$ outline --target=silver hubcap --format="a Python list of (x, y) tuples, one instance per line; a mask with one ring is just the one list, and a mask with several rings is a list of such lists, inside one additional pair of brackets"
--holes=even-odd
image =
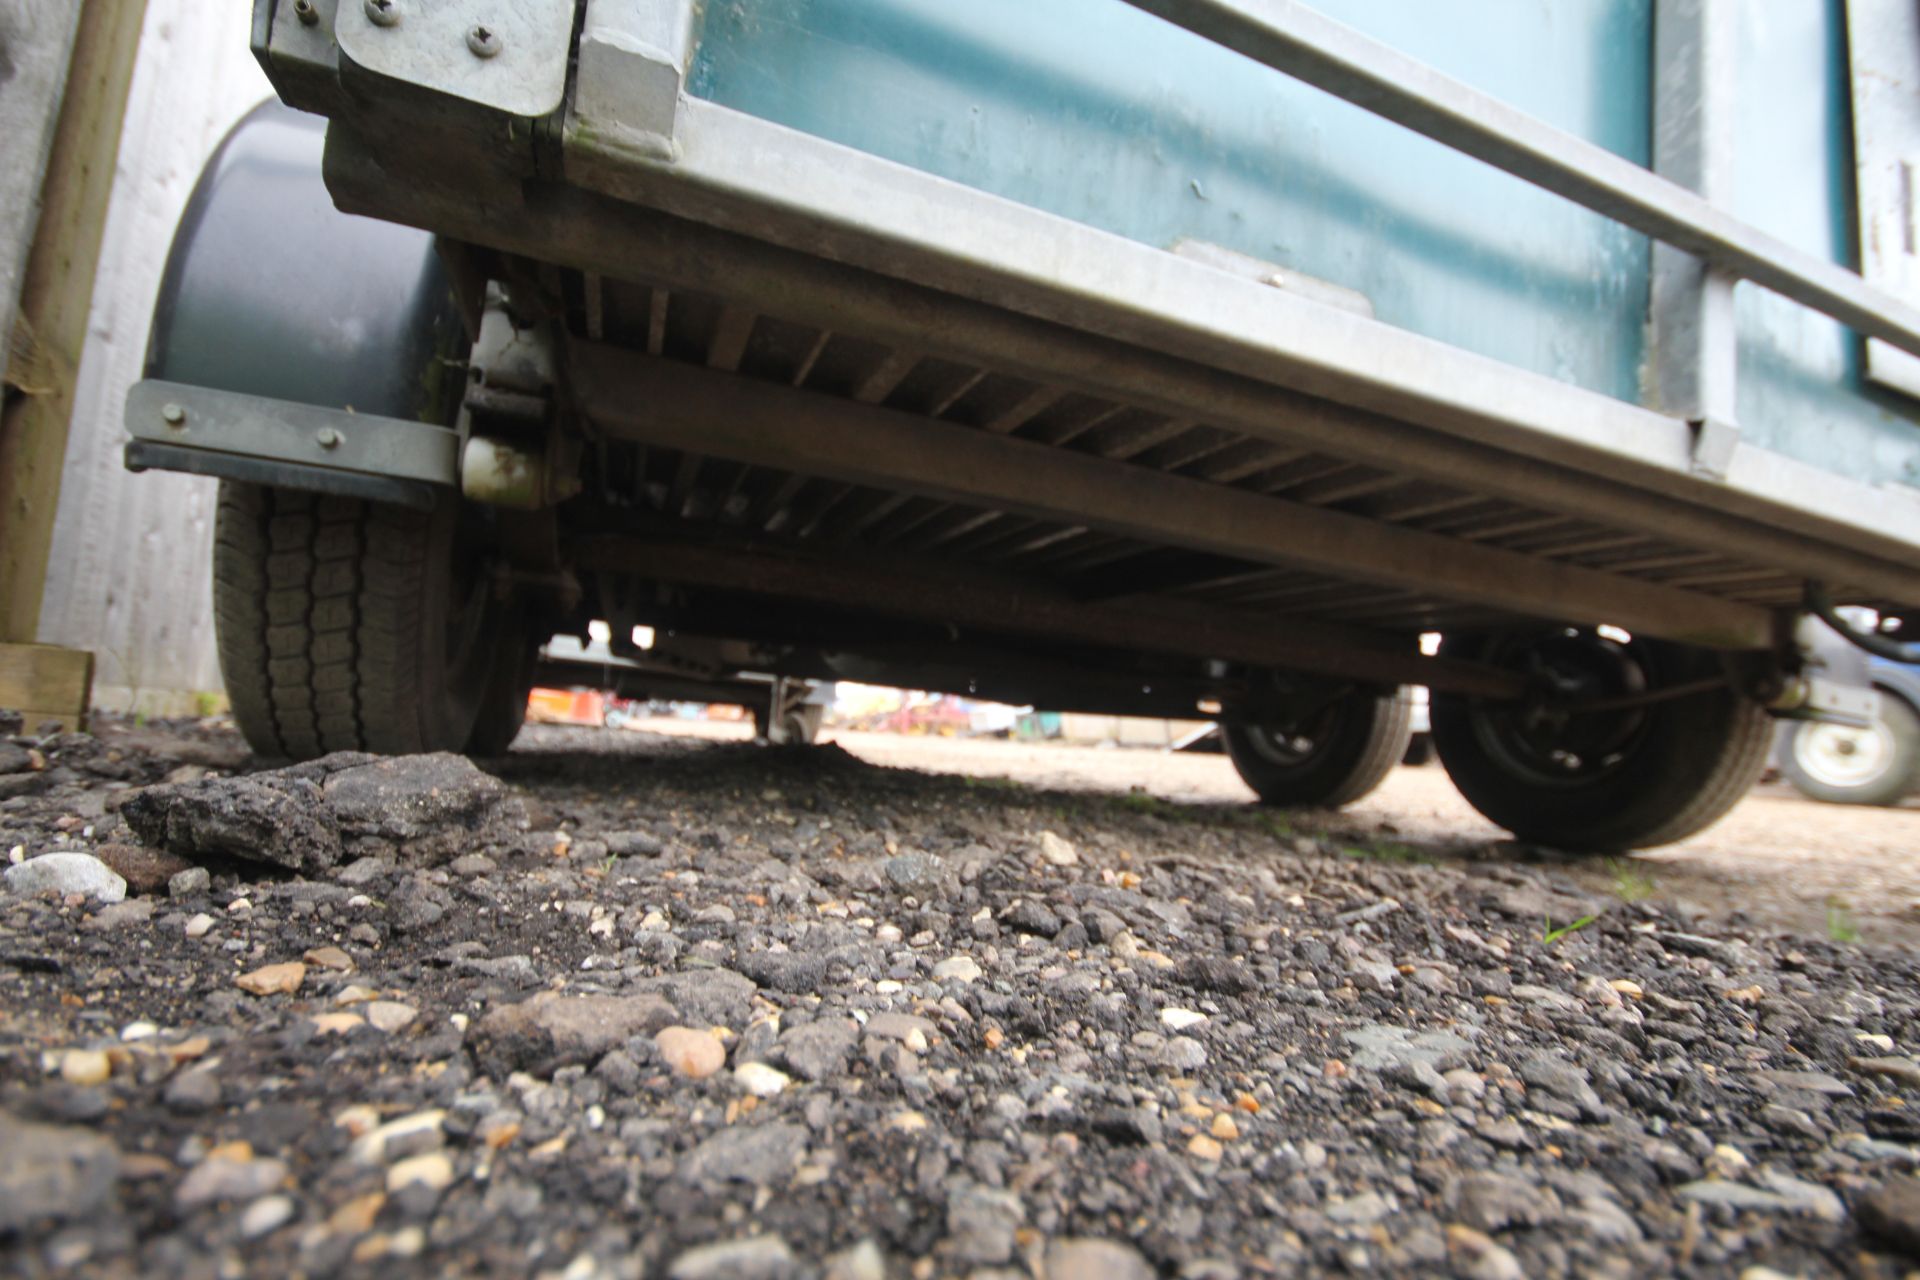
[(1870, 727), (1862, 729), (1830, 724), (1805, 725), (1794, 737), (1794, 758), (1806, 775), (1823, 785), (1838, 789), (1852, 789), (1867, 786), (1880, 778), (1891, 765), (1895, 751), (1892, 735), (1884, 723), (1877, 721)]

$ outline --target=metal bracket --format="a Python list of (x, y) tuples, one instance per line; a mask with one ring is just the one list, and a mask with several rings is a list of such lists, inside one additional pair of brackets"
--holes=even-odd
[(284, 464), (319, 471), (445, 486), (458, 484), (458, 437), (455, 432), (431, 425), (153, 379), (137, 382), (128, 392), (124, 423), (136, 443), (148, 442), (166, 448), (129, 453), (129, 461), (141, 460), (143, 466), (258, 481), (260, 468), (240, 465), (249, 461)]
[(1725, 480), (1740, 441), (1740, 433), (1736, 424), (1716, 418), (1692, 419), (1689, 424), (1694, 434), (1690, 468), (1693, 474), (1716, 480)]
[(364, 69), (514, 115), (534, 119), (559, 109), (564, 95), (574, 10), (573, 0), (340, 0), (333, 33), (343, 55)]
[(685, 77), (696, 42), (697, 8), (690, 0), (589, 0), (580, 39), (569, 132), (586, 132), (618, 149), (657, 159), (673, 159), (676, 154), (674, 134)]

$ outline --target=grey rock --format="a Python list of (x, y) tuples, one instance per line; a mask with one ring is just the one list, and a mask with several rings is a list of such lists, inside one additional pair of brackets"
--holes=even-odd
[(1026, 1218), (1019, 1196), (1007, 1191), (966, 1185), (951, 1188), (947, 1201), (947, 1229), (954, 1255), (964, 1262), (980, 1264), (1004, 1263), (1012, 1259), (1015, 1249), (1015, 1234)]
[(939, 857), (926, 851), (912, 850), (887, 859), (882, 865), (882, 872), (888, 883), (901, 892), (925, 899), (939, 897), (952, 885), (954, 877)]
[(1846, 1213), (1845, 1205), (1836, 1194), (1824, 1186), (1792, 1176), (1772, 1168), (1764, 1168), (1757, 1174), (1756, 1181), (1788, 1200), (1796, 1212), (1828, 1222), (1838, 1222), (1844, 1220)]
[(32, 858), (7, 868), (3, 879), (8, 890), (16, 894), (33, 895), (44, 893), (81, 894), (100, 902), (115, 903), (125, 900), (128, 882), (103, 862), (89, 854), (70, 852), (55, 852)]
[(1042, 937), (1052, 938), (1060, 932), (1062, 925), (1060, 917), (1042, 903), (1029, 899), (1024, 899), (1001, 913), (1000, 920), (1009, 927), (1019, 932)]
[(163, 1093), (163, 1100), (169, 1108), (182, 1113), (196, 1113), (210, 1110), (218, 1106), (222, 1099), (222, 1086), (213, 1071), (202, 1068), (179, 1072), (170, 1079)]
[(1393, 1211), (1386, 1199), (1374, 1192), (1368, 1191), (1329, 1202), (1324, 1209), (1327, 1219), (1343, 1226), (1369, 1226), (1380, 1221)]
[[(1920, 1089), (1920, 1062), (1905, 1056), (1882, 1056), (1878, 1057), (1849, 1057), (1849, 1066), (1858, 1071), (1887, 1078), (1908, 1089)], [(1841, 1089), (1843, 1094), (1850, 1095), (1852, 1091), (1843, 1085)]]
[(1381, 993), (1391, 993), (1396, 985), (1397, 971), (1392, 964), (1382, 961), (1355, 960), (1350, 967), (1349, 977), (1355, 987), (1360, 990)]
[(776, 1056), (786, 1069), (810, 1081), (828, 1080), (842, 1073), (858, 1044), (860, 1032), (855, 1022), (842, 1018), (825, 1018), (783, 1031), (776, 1045)]
[(189, 858), (217, 855), (270, 863), (303, 872), (325, 871), (339, 863), (348, 852), (395, 854), (412, 865), (430, 865), (448, 860), (488, 836), (500, 836), (519, 825), (520, 809), (505, 785), (474, 767), (464, 756), (442, 753), (380, 758), (357, 753), (339, 753), (284, 769), (237, 777), (209, 778), (145, 788), (121, 808), (127, 823), (146, 844)]
[(1157, 1065), (1177, 1071), (1196, 1071), (1207, 1063), (1207, 1054), (1204, 1046), (1199, 1040), (1185, 1036), (1175, 1036), (1169, 1038), (1161, 1047), (1156, 1059)]
[(1419, 1031), (1389, 1024), (1371, 1024), (1343, 1032), (1343, 1038), (1352, 1046), (1350, 1065), (1378, 1071), (1393, 1066), (1422, 1063), (1440, 1073), (1461, 1064), (1469, 1043), (1459, 1036), (1443, 1031)]
[(99, 1208), (114, 1191), (120, 1171), (120, 1154), (115, 1143), (87, 1129), (20, 1122), (4, 1112), (0, 1114), (0, 1199), (0, 1235), (16, 1232), (41, 1221), (82, 1218)]
[(1559, 1207), (1550, 1194), (1533, 1183), (1497, 1173), (1483, 1171), (1469, 1174), (1457, 1180), (1450, 1192), (1457, 1219), (1482, 1232), (1493, 1233), (1515, 1226), (1532, 1227), (1551, 1221), (1557, 1216)]
[(174, 1203), (176, 1211), (185, 1213), (210, 1203), (254, 1200), (282, 1184), (288, 1176), (288, 1165), (277, 1159), (231, 1159), (224, 1157), (211, 1157), (194, 1166), (175, 1188)]
[(447, 864), (447, 868), (452, 874), (466, 878), (471, 878), (489, 875), (498, 870), (498, 865), (494, 859), (484, 854), (470, 853), (455, 858)]
[(683, 1182), (716, 1190), (732, 1181), (764, 1186), (787, 1178), (807, 1150), (806, 1128), (786, 1121), (756, 1125), (739, 1125), (721, 1130), (698, 1144), (681, 1162), (676, 1174)]
[(1702, 1203), (1722, 1205), (1743, 1211), (1807, 1214), (1828, 1221), (1835, 1221), (1844, 1216), (1844, 1208), (1830, 1191), (1802, 1181), (1781, 1176), (1770, 1189), (1725, 1180), (1711, 1179), (1690, 1182), (1678, 1187), (1678, 1194), (1684, 1198)]
[(700, 968), (641, 980), (634, 984), (638, 990), (656, 992), (665, 996), (690, 1023), (739, 1027), (746, 1023), (756, 983), (736, 971), (720, 968)]
[(830, 1256), (825, 1263), (823, 1280), (887, 1280), (884, 1256), (875, 1240), (868, 1238), (849, 1248)]
[(241, 1236), (246, 1239), (256, 1239), (269, 1234), (292, 1220), (297, 1210), (292, 1198), (283, 1195), (269, 1195), (254, 1201), (242, 1214), (238, 1223)]
[(1522, 1061), (1517, 1073), (1524, 1082), (1532, 1087), (1591, 1111), (1598, 1111), (1604, 1105), (1591, 1086), (1585, 1069), (1569, 1062), (1552, 1052), (1537, 1052)]
[[(1784, 1070), (1766, 1069), (1754, 1073), (1757, 1080), (1778, 1088), (1833, 1097), (1851, 1097), (1854, 1093), (1852, 1087), (1829, 1073), (1816, 1071)], [(1861, 1060), (1851, 1060), (1857, 1067)]]
[[(1894, 1177), (1860, 1197), (1856, 1204), (1856, 1214), (1864, 1233), (1913, 1257), (1920, 1257), (1920, 1179), (1908, 1176)], [(5, 1205), (0, 1203), (0, 1213), (4, 1213)]]
[(762, 1235), (697, 1247), (680, 1254), (667, 1269), (668, 1280), (786, 1280), (795, 1274), (796, 1266), (792, 1253), (784, 1241), (775, 1236)]
[(607, 848), (610, 853), (618, 857), (654, 857), (663, 852), (664, 846), (660, 838), (651, 833), (642, 831), (621, 831), (601, 834), (598, 838)]
[(188, 897), (209, 891), (211, 887), (211, 877), (207, 869), (195, 866), (174, 874), (168, 881), (168, 894), (174, 898)]
[(397, 863), (390, 857), (379, 855), (358, 858), (345, 864), (334, 873), (334, 877), (340, 884), (356, 888), (367, 886), (396, 874), (399, 868)]
[(527, 1070), (541, 1075), (568, 1064), (590, 1064), (635, 1036), (649, 1036), (676, 1021), (680, 1015), (672, 1002), (654, 992), (625, 996), (587, 995), (570, 996), (555, 992), (543, 992), (528, 1000), (491, 1009), (475, 1028), (476, 1049), (483, 1061), (508, 1070)]
[(1048, 1280), (1154, 1280), (1157, 1271), (1132, 1246), (1114, 1241), (1084, 1238), (1058, 1238), (1049, 1243), (1046, 1256)]
[(142, 897), (109, 904), (96, 911), (84, 926), (89, 932), (108, 932), (151, 921), (154, 909), (153, 899)]
[(814, 953), (774, 952), (763, 951), (740, 954), (734, 961), (738, 971), (763, 987), (794, 994), (816, 991), (823, 984), (829, 967), (827, 957)]

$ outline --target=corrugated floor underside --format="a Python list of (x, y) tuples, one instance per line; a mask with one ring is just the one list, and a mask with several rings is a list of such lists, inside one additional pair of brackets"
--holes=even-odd
[[(794, 323), (704, 296), (607, 281), (589, 301), (575, 276), (569, 282), (576, 331), (593, 340), (1213, 483), (1506, 550), (1760, 606), (1789, 606), (1800, 599), (1802, 579), (1769, 566), (1343, 459), (1335, 453), (1295, 449), (1224, 429)], [(1324, 573), (1282, 568), (1158, 545), (1065, 524), (665, 450), (618, 444), (602, 447), (598, 479), (609, 500), (658, 513), (824, 545), (858, 545), (1042, 580), (1088, 599), (1183, 598), (1274, 616), (1310, 617), (1399, 632), (1489, 627), (1516, 620), (1515, 615)]]

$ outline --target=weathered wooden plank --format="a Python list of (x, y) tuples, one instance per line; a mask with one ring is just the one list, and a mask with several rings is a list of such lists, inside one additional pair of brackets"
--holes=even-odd
[(68, 730), (85, 728), (90, 701), (94, 661), (91, 652), (54, 646), (0, 643), (0, 709), (20, 711), (30, 732), (47, 720), (58, 720)]
[(0, 640), (28, 642), (36, 638), (75, 390), (129, 86), (146, 0), (91, 0), (83, 6), (73, 41), (71, 68), (41, 187), (42, 212), (21, 283), (17, 320), (32, 337), (35, 388), (0, 408)]

